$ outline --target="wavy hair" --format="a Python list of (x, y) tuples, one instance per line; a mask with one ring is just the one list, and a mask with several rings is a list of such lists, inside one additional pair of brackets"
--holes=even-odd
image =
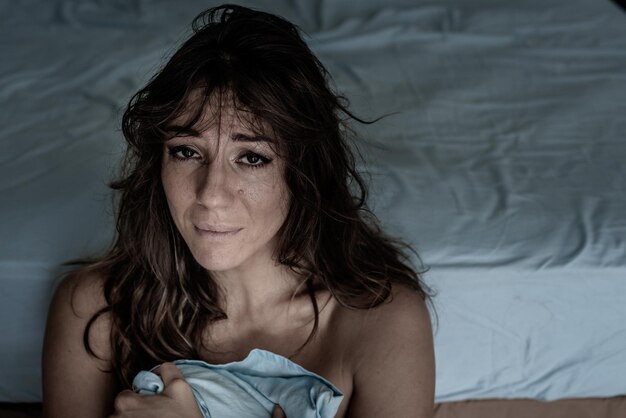
[[(235, 5), (226, 4), (203, 11), (192, 23), (193, 33), (149, 82), (131, 98), (122, 118), (122, 131), (128, 144), (120, 177), (108, 184), (116, 193), (116, 237), (101, 257), (69, 261), (64, 265), (82, 265), (68, 274), (81, 275), (96, 272), (103, 275), (106, 306), (93, 315), (84, 330), (83, 341), (87, 352), (97, 357), (89, 343), (89, 329), (100, 315), (108, 313), (111, 319), (111, 365), (120, 384), (129, 388), (135, 374), (156, 364), (181, 358), (197, 358), (205, 333), (213, 322), (227, 317), (219, 305), (219, 289), (206, 270), (195, 260), (171, 218), (160, 177), (163, 144), (166, 139), (164, 126), (184, 112), (193, 114), (182, 129), (187, 129), (199, 120), (212, 95), (231, 98), (230, 104), (255, 116), (246, 119), (255, 131), (263, 130), (260, 121), (270, 127), (285, 165), (285, 179), (292, 198), (287, 217), (278, 234), (275, 255), (278, 261), (298, 274), (313, 304), (315, 319), (313, 330), (298, 352), (312, 339), (318, 328), (319, 312), (315, 296), (316, 289), (328, 289), (343, 306), (353, 309), (370, 309), (390, 298), (392, 282), (407, 284), (426, 300), (431, 296), (405, 250), (415, 252), (408, 244), (384, 234), (376, 217), (367, 207), (367, 187), (356, 167), (356, 134), (348, 125), (349, 118), (365, 124), (374, 123), (354, 116), (347, 108), (348, 100), (330, 89), (330, 75), (301, 38), (298, 27), (279, 16)], [(200, 91), (202, 100), (193, 102), (189, 100), (193, 91)]]

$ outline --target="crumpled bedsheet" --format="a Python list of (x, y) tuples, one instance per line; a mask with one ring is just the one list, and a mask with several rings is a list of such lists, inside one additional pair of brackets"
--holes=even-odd
[[(342, 392), (330, 382), (322, 377), (307, 370), (286, 358), (266, 350), (253, 349), (246, 358), (241, 361), (222, 364), (210, 364), (203, 361), (186, 359), (173, 361), (191, 388), (204, 418), (236, 417), (241, 418), (270, 418), (275, 404), (279, 404), (287, 417), (308, 418), (333, 418), (336, 413), (343, 398)], [(133, 380), (133, 390), (139, 394), (150, 395), (161, 393), (164, 388), (163, 380), (154, 372), (150, 371), (140, 371)]]

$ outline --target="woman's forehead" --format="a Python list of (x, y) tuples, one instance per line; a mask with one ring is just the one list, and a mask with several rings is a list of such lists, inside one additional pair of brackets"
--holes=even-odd
[(252, 134), (269, 136), (273, 136), (270, 124), (239, 103), (230, 91), (224, 92), (215, 91), (208, 97), (204, 88), (199, 87), (190, 92), (181, 109), (174, 117), (167, 121), (166, 125), (182, 127), (200, 132), (215, 128), (219, 130), (225, 129), (230, 130), (236, 129), (245, 131)]

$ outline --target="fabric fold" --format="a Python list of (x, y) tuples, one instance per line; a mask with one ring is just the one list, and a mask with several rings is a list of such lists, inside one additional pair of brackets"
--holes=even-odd
[[(283, 356), (261, 349), (253, 349), (244, 360), (223, 364), (211, 364), (200, 360), (184, 359), (173, 362), (191, 387), (199, 407), (205, 418), (237, 417), (242, 418), (269, 418), (276, 403), (280, 405), (288, 418), (334, 418), (343, 398), (342, 392), (328, 380), (307, 370)], [(160, 377), (153, 372), (158, 366), (148, 371), (140, 371), (133, 380), (133, 391), (143, 395), (152, 395), (161, 393), (164, 389), (164, 384)]]

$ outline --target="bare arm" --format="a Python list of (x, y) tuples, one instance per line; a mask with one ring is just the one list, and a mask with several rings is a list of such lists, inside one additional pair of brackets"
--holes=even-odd
[[(118, 391), (113, 373), (106, 373), (100, 370), (109, 370), (110, 347), (109, 338), (110, 325), (107, 318), (100, 317), (92, 326), (90, 332), (91, 347), (97, 355), (105, 360), (99, 360), (88, 354), (83, 344), (83, 332), (88, 321), (97, 310), (105, 305), (100, 280), (96, 277), (81, 277), (71, 276), (64, 279), (55, 291), (49, 310), (44, 340), (42, 365), (43, 389), (43, 418), (105, 418), (112, 412), (114, 398)], [(72, 288), (76, 289), (72, 300)]]
[(362, 335), (354, 352), (354, 389), (348, 412), (348, 417), (369, 418), (381, 417), (392, 418), (433, 418), (435, 373), (434, 354), (430, 318), (425, 304), (420, 297), (404, 287), (394, 285), (394, 300), (390, 303), (379, 306), (366, 315)]

